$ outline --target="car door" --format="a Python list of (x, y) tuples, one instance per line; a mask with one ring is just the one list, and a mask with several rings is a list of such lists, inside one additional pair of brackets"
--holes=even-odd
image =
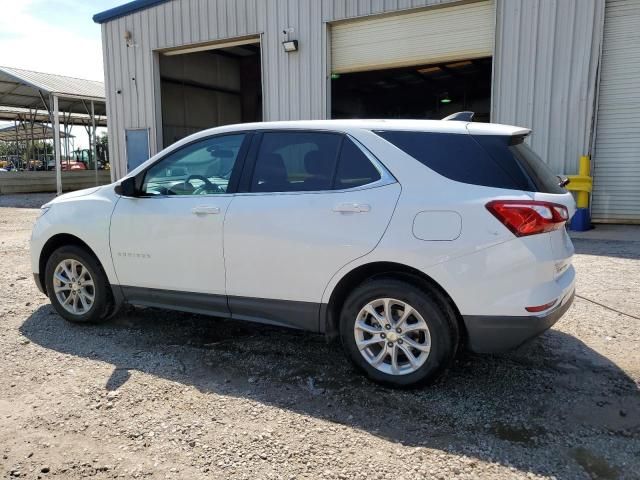
[(225, 271), (222, 245), (224, 216), (232, 197), (232, 191), (237, 183), (249, 135), (244, 133), (234, 133), (200, 139), (171, 152), (135, 178), (139, 180), (140, 190), (135, 197), (121, 197), (117, 203), (111, 219), (110, 242), (114, 267), (125, 296), (131, 303), (160, 306), (169, 305), (174, 308), (228, 315), (225, 293)]
[(226, 214), (224, 235), (228, 298), (232, 317), (280, 324), (318, 331), (319, 308), (324, 289), (333, 275), (347, 263), (370, 252), (381, 238), (390, 220), (400, 192), (399, 184), (370, 153), (349, 136), (339, 133), (315, 131), (268, 131), (255, 135), (239, 192), (232, 201)]

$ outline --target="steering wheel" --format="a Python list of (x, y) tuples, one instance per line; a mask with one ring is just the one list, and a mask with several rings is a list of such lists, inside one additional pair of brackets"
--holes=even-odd
[(204, 191), (211, 192), (209, 191), (216, 192), (220, 192), (220, 188), (216, 185), (210, 182), (205, 176), (197, 174), (190, 175), (184, 182), (186, 186), (187, 183), (193, 187), (190, 183), (192, 179), (198, 179), (203, 181), (205, 185), (195, 188), (194, 189), (193, 194), (198, 194)]

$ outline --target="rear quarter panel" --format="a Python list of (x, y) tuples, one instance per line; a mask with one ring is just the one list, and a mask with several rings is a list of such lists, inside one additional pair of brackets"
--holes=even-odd
[[(334, 275), (324, 292), (323, 303), (328, 302), (332, 291), (342, 277), (358, 266), (373, 262), (394, 262), (413, 267), (427, 274), (449, 294), (462, 314), (506, 314), (504, 307), (510, 300), (503, 300), (511, 295), (523, 296), (522, 278), (529, 277), (529, 284), (552, 281), (553, 265), (549, 237), (541, 236), (524, 241), (518, 239), (485, 209), (487, 201), (500, 198), (530, 200), (533, 194), (521, 191), (478, 186), (452, 181), (436, 173), (370, 131), (349, 132), (363, 143), (383, 163), (402, 185), (402, 192), (393, 217), (385, 234), (375, 250), (347, 265)], [(449, 236), (450, 240), (425, 241), (416, 237), (413, 232), (415, 217), (421, 212), (443, 212), (456, 212), (462, 218), (459, 236), (452, 238), (450, 224), (441, 238)]]
[[(571, 263), (571, 259), (574, 253), (574, 247), (566, 229), (566, 227), (549, 233), (549, 239), (554, 258), (557, 263), (557, 275), (561, 274)], [(573, 195), (568, 192), (561, 194), (553, 194), (536, 192), (534, 195), (534, 200), (550, 202), (563, 205), (568, 209), (569, 219), (576, 213), (576, 204)]]

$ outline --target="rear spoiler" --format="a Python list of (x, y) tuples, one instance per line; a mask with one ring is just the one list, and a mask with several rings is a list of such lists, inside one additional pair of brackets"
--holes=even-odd
[(458, 121), (467, 122), (466, 127), (470, 134), (506, 135), (511, 137), (510, 141), (510, 145), (514, 145), (523, 142), (526, 137), (531, 134), (531, 129), (506, 125), (499, 126), (502, 128), (506, 127), (507, 131), (495, 132), (489, 123), (485, 123), (479, 122), (473, 123), (474, 112), (470, 111), (460, 111), (452, 114), (442, 119), (442, 121)]
[(473, 116), (474, 116), (474, 112), (470, 111), (460, 111), (462, 112), (457, 112), (450, 115), (442, 119), (444, 121), (457, 121), (472, 122)]

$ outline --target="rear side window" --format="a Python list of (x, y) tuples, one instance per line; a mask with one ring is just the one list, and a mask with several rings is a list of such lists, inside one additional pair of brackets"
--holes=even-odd
[(343, 134), (324, 132), (264, 132), (257, 155), (251, 186), (251, 192), (285, 192), (322, 191), (352, 188), (372, 183), (380, 179), (381, 175), (361, 149)]
[(346, 189), (360, 186), (375, 182), (381, 178), (379, 171), (373, 166), (371, 162), (358, 146), (346, 137), (341, 149), (334, 186), (335, 189)]
[(471, 135), (407, 131), (376, 131), (377, 134), (434, 171), (452, 180), (465, 183), (499, 188), (523, 190), (531, 190), (531, 185), (526, 174), (517, 164), (513, 164), (504, 166), (495, 161), (474, 139)]
[(337, 163), (342, 136), (338, 134), (313, 132), (266, 132), (263, 136), (257, 156), (251, 191), (258, 192), (277, 192), (331, 190), (333, 177)]

